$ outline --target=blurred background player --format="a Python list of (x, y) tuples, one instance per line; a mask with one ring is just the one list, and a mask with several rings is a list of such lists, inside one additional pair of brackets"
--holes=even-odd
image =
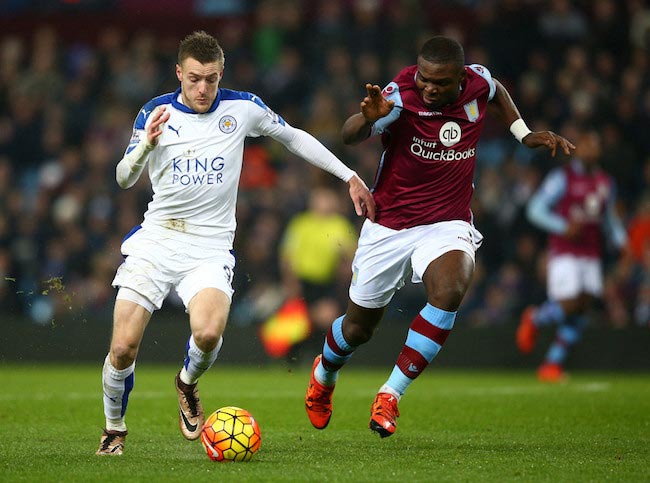
[(405, 343), (388, 380), (381, 386), (372, 406), (369, 427), (383, 438), (395, 433), (399, 400), (409, 386), (436, 356), (453, 327), (458, 308), (470, 284), (474, 272), (475, 256), (483, 237), (474, 226), (470, 207), (477, 147), (488, 107), (509, 127), (513, 135), (528, 148), (547, 147), (554, 156), (558, 150), (568, 155), (574, 146), (564, 138), (550, 131), (530, 132), (507, 91), (483, 65), (465, 65), (464, 47), (449, 37), (436, 36), (423, 43), (417, 58), (417, 64), (406, 67), (382, 90), (376, 85), (366, 84), (367, 96), (361, 103), (361, 111), (348, 118), (342, 129), (344, 143), (355, 145), (374, 135), (381, 135), (384, 149), (377, 172), (373, 190), (377, 211), (376, 220), (364, 222), (352, 266), (353, 273), (346, 313), (334, 321), (326, 336), (322, 354), (315, 358), (305, 400), (306, 411), (313, 426), (321, 430), (328, 425), (332, 412), (332, 395), (339, 371), (359, 346), (370, 340), (395, 292), (403, 286), (410, 274), (414, 283), (424, 283), (427, 302), (410, 325)]
[[(313, 334), (308, 340), (318, 340), (319, 344), (332, 321), (345, 308), (340, 304), (350, 280), (350, 265), (357, 242), (357, 229), (343, 213), (338, 193), (331, 187), (323, 185), (313, 188), (309, 195), (308, 208), (291, 218), (281, 239), (280, 256), (283, 284), (288, 299), (302, 298), (306, 304)], [(294, 346), (289, 354), (290, 360), (297, 358), (300, 347), (307, 343)]]
[(203, 31), (197, 31), (181, 40), (175, 72), (181, 86), (174, 92), (156, 97), (143, 106), (136, 118), (129, 146), (116, 168), (116, 178), (120, 188), (127, 189), (136, 183), (147, 164), (153, 195), (141, 224), (131, 230), (120, 247), (125, 260), (118, 269), (112, 285), (119, 288), (115, 301), (113, 330), (109, 353), (105, 359), (102, 376), (106, 423), (97, 455), (120, 455), (123, 451), (127, 430), (124, 418), (134, 381), (135, 360), (147, 325), (153, 312), (159, 309), (172, 289), (179, 295), (189, 315), (191, 332), (183, 365), (174, 379), (179, 403), (179, 426), (184, 437), (192, 441), (200, 436), (204, 415), (197, 389), (198, 378), (213, 365), (221, 347), (233, 293), (232, 284), (235, 261), (232, 249), (236, 226), (235, 211), (245, 137), (269, 136), (314, 165), (349, 183), (349, 192), (358, 215), (374, 216), (374, 201), (363, 181), (311, 135), (291, 126), (253, 94), (218, 87), (224, 71), (224, 53), (216, 39)]
[(626, 242), (626, 231), (615, 209), (616, 192), (613, 180), (598, 164), (601, 157), (601, 141), (597, 131), (588, 129), (580, 132), (574, 157), (565, 166), (554, 169), (546, 177), (527, 205), (527, 216), (534, 225), (549, 233), (547, 263), (547, 300), (537, 307), (529, 306), (524, 310), (516, 335), (517, 346), (523, 354), (533, 352), (540, 327), (558, 325), (556, 335), (537, 373), (539, 380), (547, 382), (560, 382), (565, 376), (564, 367), (570, 348), (577, 343), (587, 322), (586, 315), (594, 300), (603, 294), (603, 264), (606, 236), (616, 248), (621, 249)]

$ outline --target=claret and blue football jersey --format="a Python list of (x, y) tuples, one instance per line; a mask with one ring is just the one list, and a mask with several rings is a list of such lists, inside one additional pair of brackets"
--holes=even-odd
[(496, 87), (489, 70), (479, 64), (465, 66), (466, 76), (459, 99), (450, 105), (434, 110), (425, 106), (415, 82), (417, 65), (405, 68), (382, 91), (386, 99), (395, 101), (395, 107), (389, 114), (375, 123), (371, 135), (381, 134), (384, 148), (377, 174), (373, 191), (377, 207), (376, 223), (394, 229), (401, 229), (444, 221), (459, 220), (470, 222), (472, 218), (470, 206), (472, 196), (477, 144), (483, 127), (487, 104), (495, 95)]

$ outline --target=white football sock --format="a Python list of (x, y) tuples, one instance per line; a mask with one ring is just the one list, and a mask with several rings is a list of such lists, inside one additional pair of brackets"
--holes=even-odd
[(194, 340), (192, 335), (189, 340), (187, 352), (183, 368), (181, 369), (180, 380), (186, 384), (195, 384), (199, 377), (212, 366), (216, 360), (223, 343), (223, 337), (220, 338), (216, 348), (209, 352), (204, 352), (199, 349)]
[(106, 419), (106, 429), (111, 430), (126, 431), (126, 426), (124, 420), (129, 395), (133, 387), (134, 377), (135, 362), (130, 366), (121, 370), (114, 368), (110, 362), (110, 355), (107, 355), (104, 364), (102, 372), (103, 398), (104, 412)]

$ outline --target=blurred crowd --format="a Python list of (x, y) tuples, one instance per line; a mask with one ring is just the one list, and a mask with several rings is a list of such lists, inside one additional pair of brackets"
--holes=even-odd
[[(367, 82), (385, 86), (402, 67), (413, 64), (421, 42), (436, 33), (456, 37), (465, 47), (467, 62), (483, 64), (509, 89), (529, 127), (570, 134), (572, 125), (588, 122), (600, 131), (604, 147), (601, 164), (618, 182), (618, 208), (630, 232), (630, 247), (623, 253), (607, 252), (606, 292), (595, 323), (618, 327), (649, 324), (650, 312), (650, 9), (643, 0), (495, 0), (491, 1), (363, 0), (263, 0), (234, 2), (193, 2), (204, 9), (172, 18), (177, 32), (185, 24), (182, 36), (150, 29), (144, 20), (137, 29), (105, 22), (84, 39), (75, 39), (41, 14), (31, 27), (0, 35), (0, 313), (24, 314), (39, 324), (64, 316), (111, 316), (115, 290), (109, 285), (120, 261), (121, 238), (140, 220), (152, 193), (146, 175), (132, 189), (121, 191), (116, 184), (114, 170), (128, 142), (136, 113), (148, 99), (177, 88), (174, 70), (178, 41), (199, 24), (220, 40), (227, 57), (222, 87), (254, 92), (290, 123), (312, 133), (372, 185), (381, 147), (374, 139), (352, 148), (341, 145), (340, 130), (343, 120), (358, 110)], [(524, 306), (545, 299), (545, 237), (527, 222), (522, 208), (546, 172), (564, 161), (520, 146), (498, 120), (490, 120), (479, 147), (474, 205), (475, 225), (486, 237), (478, 256), (474, 283), (462, 306), (459, 323), (478, 326), (510, 323)], [(344, 200), (342, 212), (358, 231), (362, 221), (354, 215), (345, 184), (319, 171), (274, 142), (265, 138), (249, 140), (245, 153), (237, 215), (236, 266), (233, 324), (256, 323), (283, 301), (283, 279), (279, 253), (285, 228), (293, 217), (308, 209), (308, 196), (316, 186), (329, 185)], [(423, 305), (422, 287), (406, 285), (394, 310), (415, 312)], [(338, 282), (344, 295), (350, 272), (342, 269)], [(182, 310), (173, 297), (162, 310)], [(135, 2), (143, 9), (158, 2)]]

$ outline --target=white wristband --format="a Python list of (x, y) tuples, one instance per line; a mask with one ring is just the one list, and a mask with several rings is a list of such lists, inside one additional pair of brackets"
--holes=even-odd
[(521, 143), (525, 136), (532, 132), (528, 127), (523, 119), (519, 118), (513, 122), (510, 126), (510, 131), (517, 140)]

